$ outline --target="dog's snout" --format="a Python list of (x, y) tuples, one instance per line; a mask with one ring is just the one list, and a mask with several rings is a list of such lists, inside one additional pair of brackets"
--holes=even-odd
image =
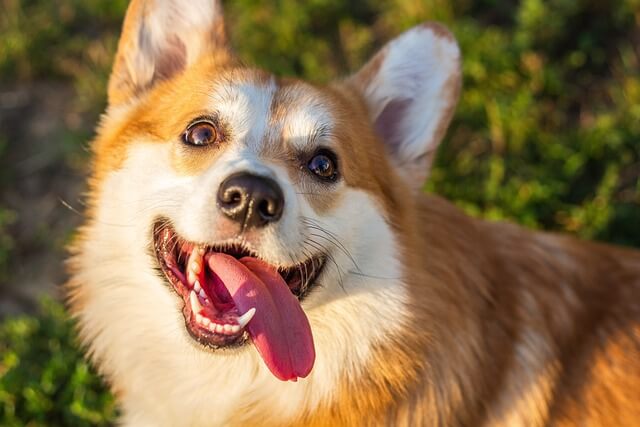
[(220, 210), (227, 217), (241, 224), (243, 228), (257, 228), (279, 220), (282, 215), (284, 204), (284, 196), (280, 187), (273, 179), (244, 172), (240, 172), (232, 175), (225, 179), (219, 187), (217, 199)]

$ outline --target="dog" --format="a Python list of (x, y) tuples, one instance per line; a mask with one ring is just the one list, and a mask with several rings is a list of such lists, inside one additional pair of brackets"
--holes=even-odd
[(303, 425), (576, 426), (640, 426), (640, 252), (472, 218), (438, 196), (420, 191), (453, 113), (461, 89), (460, 52), (452, 33), (437, 23), (424, 23), (394, 38), (354, 75), (324, 86), (276, 76), (241, 64), (228, 45), (221, 6), (212, 0), (133, 0), (129, 6), (108, 87), (108, 105), (94, 140), (86, 219), (71, 247), (69, 305), (88, 353), (110, 386), (121, 408), (120, 424), (132, 426)]

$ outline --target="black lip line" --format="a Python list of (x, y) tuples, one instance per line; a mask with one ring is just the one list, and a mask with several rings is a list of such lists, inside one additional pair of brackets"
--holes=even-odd
[[(225, 345), (218, 345), (206, 340), (204, 336), (196, 334), (190, 327), (189, 322), (183, 314), (184, 320), (185, 328), (189, 336), (194, 340), (200, 345), (206, 348), (214, 350), (223, 350), (240, 348), (247, 344), (251, 341), (248, 333), (245, 328), (234, 340), (224, 344)], [(183, 306), (183, 310), (185, 309)]]

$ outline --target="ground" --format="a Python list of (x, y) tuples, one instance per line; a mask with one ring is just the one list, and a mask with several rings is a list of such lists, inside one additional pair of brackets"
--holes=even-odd
[(60, 285), (65, 279), (63, 262), (66, 244), (82, 217), (74, 209), (81, 210), (80, 197), (84, 187), (84, 168), (82, 163), (87, 157), (68, 145), (77, 143), (71, 135), (89, 133), (94, 123), (77, 114), (74, 107), (75, 91), (71, 84), (51, 82), (36, 83), (7, 87), (0, 91), (0, 133), (5, 139), (4, 153), (0, 159), (0, 177), (12, 184), (1, 187), (0, 205), (12, 212), (12, 223), (9, 227), (13, 247), (7, 264), (6, 281), (0, 281), (0, 317), (26, 312), (35, 312), (39, 298), (44, 294), (60, 297)]

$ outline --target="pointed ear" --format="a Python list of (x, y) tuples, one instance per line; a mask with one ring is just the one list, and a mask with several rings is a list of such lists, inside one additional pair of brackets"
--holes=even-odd
[(156, 83), (172, 77), (194, 62), (202, 55), (226, 48), (226, 40), (221, 6), (218, 0), (132, 0), (127, 11), (112, 73), (110, 77), (108, 95), (110, 105), (116, 105), (129, 101), (142, 94)]
[(427, 177), (438, 147), (450, 121), (459, 95), (461, 83), (460, 54), (458, 46), (453, 36), (445, 27), (435, 23), (427, 23), (409, 30), (387, 44), (356, 74), (349, 79), (364, 97), (374, 129), (383, 141), (399, 172), (413, 188), (421, 188)]

